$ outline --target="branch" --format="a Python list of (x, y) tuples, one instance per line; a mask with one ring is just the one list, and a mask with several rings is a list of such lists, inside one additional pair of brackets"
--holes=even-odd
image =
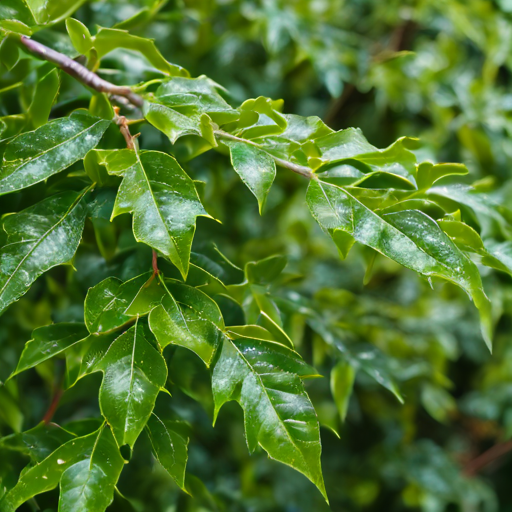
[[(20, 41), (25, 47), (40, 58), (54, 64), (67, 73), (88, 87), (99, 92), (104, 92), (111, 95), (112, 99), (123, 102), (128, 102), (140, 109), (143, 105), (144, 101), (142, 97), (132, 91), (129, 87), (119, 86), (113, 84), (103, 79), (76, 61), (26, 36), (21, 36)], [(307, 167), (292, 163), (283, 159), (274, 156), (269, 153), (275, 161), (277, 165), (290, 170), (309, 179), (314, 178), (315, 174)], [(133, 140), (135, 138), (130, 135), (127, 119), (123, 116), (117, 116), (116, 121), (127, 143), (129, 149), (134, 149)], [(248, 140), (234, 136), (221, 130), (216, 130), (214, 134), (221, 138), (232, 140), (249, 144), (262, 149), (260, 145)]]
[(99, 92), (104, 92), (109, 94), (126, 98), (130, 103), (139, 108), (143, 107), (143, 98), (132, 91), (129, 87), (119, 86), (113, 84), (101, 78), (96, 74), (74, 60), (26, 36), (21, 36), (20, 42), (29, 50), (40, 58), (56, 65), (61, 69), (88, 87)]
[(485, 452), (471, 461), (465, 466), (464, 470), (464, 474), (468, 476), (474, 476), (482, 469), (486, 466), (493, 462), (500, 457), (511, 451), (512, 451), (512, 439), (495, 445)]
[[(309, 179), (315, 178), (315, 175), (310, 168), (296, 164), (280, 158), (268, 153), (274, 160), (276, 164), (282, 167), (290, 170)], [(228, 133), (221, 130), (215, 130), (214, 133), (216, 136), (222, 139), (235, 141), (240, 142), (254, 146), (259, 148), (265, 151), (260, 145), (252, 141), (238, 137)]]

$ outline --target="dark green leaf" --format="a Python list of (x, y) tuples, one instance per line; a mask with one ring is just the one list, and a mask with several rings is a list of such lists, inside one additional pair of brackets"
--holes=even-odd
[(42, 327), (33, 331), (32, 335), (32, 339), (27, 342), (21, 356), (15, 371), (10, 375), (12, 377), (53, 357), (85, 339), (89, 334), (84, 324), (76, 323), (62, 323)]
[(108, 427), (103, 427), (99, 433), (89, 458), (75, 463), (66, 469), (62, 475), (60, 486), (59, 512), (103, 512), (113, 501), (115, 487), (124, 466), (124, 460), (121, 456), (111, 431)]
[(73, 257), (81, 239), (86, 213), (84, 193), (65, 192), (49, 198), (19, 213), (5, 217), (1, 226), (7, 235), (7, 243), (0, 251), (0, 314), (10, 304), (26, 293), (31, 284), (43, 273), (53, 267), (67, 262)]
[(54, 120), (40, 127), (34, 131), (22, 134), (11, 140), (6, 144), (0, 168), (0, 195), (22, 189), (44, 180), (66, 168), (83, 157), (97, 145), (110, 123), (109, 121), (93, 117), (82, 111), (75, 111), (71, 116)]
[(180, 488), (184, 489), (185, 481), (185, 472), (188, 455), (187, 451), (188, 439), (182, 435), (179, 429), (176, 430), (177, 422), (166, 420), (162, 420), (153, 413), (149, 419), (147, 425), (147, 429), (154, 453), (157, 459), (176, 482)]
[(165, 362), (162, 356), (146, 339), (142, 325), (137, 323), (113, 342), (104, 356), (97, 364), (95, 369), (103, 372), (104, 376), (99, 395), (101, 411), (110, 426), (119, 446), (128, 445), (132, 447), (146, 423), (153, 409), (156, 397), (167, 381), (167, 370)]
[(233, 340), (226, 338), (223, 342), (219, 357), (213, 371), (212, 383), (215, 402), (215, 417), (225, 402), (235, 399), (242, 407), (245, 414), (245, 424), (248, 448), (252, 453), (259, 444), (267, 451), (270, 457), (289, 465), (307, 476), (319, 489), (327, 500), (320, 464), (320, 456), (321, 450), (318, 421), (313, 407), (300, 379), (317, 376), (315, 370), (303, 362), (299, 355), (287, 348), (272, 342), (242, 338)]

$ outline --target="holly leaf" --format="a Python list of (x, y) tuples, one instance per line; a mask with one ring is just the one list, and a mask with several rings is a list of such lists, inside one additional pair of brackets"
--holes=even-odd
[(129, 445), (131, 449), (143, 429), (153, 409), (156, 397), (167, 381), (167, 367), (162, 356), (147, 340), (142, 325), (138, 322), (113, 342), (103, 357), (97, 364), (95, 370), (103, 371), (104, 375), (99, 395), (100, 407), (103, 415), (111, 427), (115, 438), (119, 446)]
[(107, 426), (100, 431), (89, 458), (76, 462), (65, 470), (60, 481), (60, 487), (59, 512), (103, 512), (113, 502), (115, 486), (124, 466), (124, 460), (120, 454), (111, 431)]
[(153, 151), (138, 152), (130, 150), (113, 151), (106, 160), (108, 173), (123, 176), (114, 207), (112, 218), (124, 213), (133, 213), (133, 230), (136, 240), (144, 243), (168, 257), (179, 270), (183, 277), (187, 277), (192, 242), (195, 230), (196, 216), (210, 217), (202, 205), (193, 182), (173, 157), (164, 153)]
[(42, 274), (54, 266), (68, 262), (75, 253), (81, 238), (86, 215), (85, 191), (80, 193), (68, 191), (50, 197), (18, 213), (4, 217), (1, 226), (7, 235), (7, 242), (0, 250), (0, 313), (27, 292), (31, 284)]
[(160, 419), (158, 416), (152, 413), (148, 421), (146, 428), (150, 439), (154, 454), (157, 459), (171, 476), (180, 488), (185, 490), (185, 471), (188, 458), (188, 438), (183, 436), (179, 428), (179, 423), (174, 421)]
[(60, 118), (45, 124), (33, 131), (21, 134), (6, 143), (0, 167), (0, 195), (6, 194), (23, 189), (41, 181), (65, 169), (82, 158), (97, 145), (109, 125), (110, 121), (94, 117), (83, 111), (76, 111), (68, 117)]
[(492, 325), (490, 302), (484, 292), (479, 272), (476, 266), (441, 229), (435, 221), (421, 211), (407, 210), (385, 214), (381, 216), (364, 205), (345, 189), (319, 180), (311, 180), (308, 190), (307, 200), (311, 213), (323, 229), (336, 241), (339, 233), (351, 235), (355, 240), (375, 250), (406, 267), (428, 277), (438, 276), (463, 288), (473, 300), (480, 313), (483, 337), (487, 345), (491, 349)]
[(215, 405), (215, 419), (223, 404), (231, 400), (237, 401), (244, 410), (246, 435), (249, 451), (253, 452), (259, 444), (266, 450), (270, 457), (286, 464), (306, 475), (319, 489), (327, 500), (320, 463), (321, 447), (319, 433), (319, 426), (315, 411), (300, 379), (317, 376), (317, 372), (303, 361), (297, 353), (279, 344), (267, 341), (244, 338), (233, 339), (225, 338), (213, 371), (212, 383)]

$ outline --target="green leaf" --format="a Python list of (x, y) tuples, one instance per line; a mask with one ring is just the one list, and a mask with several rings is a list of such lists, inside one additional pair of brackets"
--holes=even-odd
[(447, 176), (458, 175), (464, 175), (468, 174), (468, 170), (466, 166), (462, 164), (452, 163), (447, 163), (433, 164), (429, 162), (424, 162), (418, 166), (416, 180), (417, 181), (418, 189), (428, 189), (438, 180)]
[(350, 128), (324, 136), (315, 140), (315, 144), (321, 152), (321, 161), (325, 164), (316, 172), (322, 172), (328, 169), (331, 173), (335, 172), (336, 167), (348, 163), (365, 172), (379, 171), (397, 175), (405, 178), (415, 185), (416, 165), (416, 157), (409, 149), (416, 146), (417, 140), (405, 137), (401, 138), (387, 148), (380, 150), (368, 143), (360, 129)]
[(47, 123), (53, 105), (59, 91), (60, 84), (59, 75), (57, 69), (52, 69), (47, 74), (38, 80), (33, 97), (32, 102), (29, 108), (28, 113), (33, 128), (37, 128)]
[(318, 421), (313, 407), (304, 389), (301, 378), (317, 376), (315, 370), (306, 364), (297, 353), (276, 343), (260, 340), (241, 338), (233, 340), (225, 338), (213, 371), (212, 384), (215, 403), (215, 418), (224, 402), (236, 400), (244, 410), (246, 437), (249, 450), (253, 452), (259, 444), (266, 450), (270, 457), (286, 464), (306, 475), (319, 489), (327, 500), (320, 464), (321, 447)]
[(176, 111), (184, 115), (193, 114), (201, 114), (206, 113), (218, 126), (235, 121), (239, 118), (239, 113), (229, 105), (219, 93), (222, 87), (204, 75), (196, 78), (189, 78), (175, 77), (165, 82), (159, 87), (155, 93), (155, 98), (159, 103)]
[(41, 462), (49, 456), (63, 444), (75, 438), (74, 434), (53, 423), (46, 424), (41, 423), (35, 427), (25, 432), (10, 435), (0, 439), (0, 448), (18, 451), (30, 457), (37, 463)]
[(98, 431), (87, 436), (72, 439), (61, 446), (50, 455), (40, 462), (26, 468), (21, 475), (17, 484), (4, 497), (0, 502), (0, 509), (3, 512), (15, 512), (18, 507), (34, 496), (53, 489), (57, 487), (62, 475), (69, 467), (78, 462), (88, 459), (93, 449), (94, 444), (98, 437)]
[(264, 284), (268, 284), (275, 280), (283, 271), (287, 263), (287, 257), (280, 255), (274, 255), (255, 262), (248, 262), (245, 267), (245, 271), (248, 281), (251, 283), (263, 285)]
[(142, 325), (138, 322), (113, 342), (104, 356), (97, 364), (95, 369), (103, 372), (104, 376), (99, 395), (100, 406), (102, 413), (110, 426), (119, 446), (129, 445), (131, 449), (143, 429), (153, 409), (156, 397), (167, 381), (167, 369), (164, 358), (146, 339)]
[(33, 331), (32, 335), (32, 339), (27, 342), (22, 353), (15, 371), (11, 374), (10, 378), (51, 358), (61, 353), (68, 348), (85, 339), (89, 334), (86, 328), (83, 324), (75, 323), (62, 323), (41, 327)]
[(193, 182), (173, 157), (161, 152), (149, 151), (139, 153), (129, 150), (113, 152), (107, 162), (108, 173), (124, 176), (118, 192), (112, 218), (124, 213), (133, 213), (133, 230), (136, 240), (146, 244), (169, 258), (179, 270), (183, 277), (187, 277), (192, 241), (195, 230), (196, 216), (209, 216), (202, 205)]
[(343, 188), (313, 179), (308, 187), (307, 200), (311, 213), (323, 229), (336, 239), (335, 234), (337, 229), (350, 234), (357, 241), (375, 250), (406, 267), (428, 277), (437, 276), (452, 282), (464, 289), (472, 298), (481, 315), (482, 334), (487, 345), (491, 348), (492, 324), (490, 303), (483, 290), (481, 279), (477, 267), (466, 257), (440, 228), (435, 221), (422, 212), (409, 210), (386, 214), (381, 217), (365, 206)]
[(146, 426), (155, 456), (181, 489), (185, 490), (185, 473), (188, 456), (188, 438), (183, 436), (180, 431), (178, 422), (166, 420), (162, 420), (152, 412), (152, 414)]
[(91, 35), (87, 27), (81, 22), (73, 18), (67, 18), (66, 21), (66, 28), (69, 35), (72, 43), (74, 47), (80, 54), (87, 55), (93, 45)]
[(11, 140), (6, 144), (0, 168), (0, 195), (22, 189), (44, 180), (66, 168), (83, 157), (97, 145), (111, 121), (93, 117), (82, 111), (75, 111), (71, 116), (54, 120), (38, 128), (34, 131), (21, 134)]
[(29, 26), (36, 25), (35, 17), (26, 0), (3, 0), (0, 4), (0, 20), (15, 20)]
[(152, 310), (149, 316), (149, 326), (162, 349), (171, 344), (180, 345), (194, 352), (209, 366), (223, 337), (222, 331), (224, 325), (221, 313), (216, 303), (200, 290), (185, 285), (166, 283), (160, 278), (162, 284), (166, 292), (162, 299), (161, 304)]
[(95, 371), (97, 363), (101, 360), (117, 336), (114, 333), (99, 335), (95, 334), (89, 336), (81, 342), (73, 345), (66, 350), (66, 369), (64, 387), (66, 390), (75, 385), (78, 380)]
[(260, 214), (261, 214), (266, 201), (267, 196), (275, 178), (276, 172), (276, 165), (274, 159), (266, 152), (250, 144), (240, 142), (224, 141), (222, 142), (230, 148), (231, 160), (233, 167), (244, 183), (258, 200)]
[(42, 274), (54, 266), (68, 262), (75, 253), (81, 238), (86, 214), (85, 191), (80, 193), (72, 192), (64, 192), (53, 196), (19, 213), (4, 217), (1, 227), (7, 235), (7, 243), (0, 250), (0, 313), (27, 292), (31, 284)]
[(339, 361), (331, 371), (331, 377), (330, 381), (331, 391), (342, 422), (345, 421), (349, 403), (349, 400), (352, 393), (356, 372), (353, 366), (344, 361)]
[(181, 137), (188, 135), (202, 136), (201, 125), (201, 117), (197, 114), (185, 115), (172, 108), (162, 104), (150, 101), (145, 101), (143, 108), (143, 114), (147, 121), (167, 136), (173, 145)]
[(148, 272), (125, 282), (113, 277), (109, 277), (92, 288), (88, 292), (85, 301), (85, 311), (84, 315), (85, 323), (90, 333), (104, 333), (118, 328), (133, 319), (136, 314), (126, 314), (127, 310), (141, 288), (147, 281), (151, 274)]
[(167, 75), (176, 76), (188, 76), (189, 74), (185, 69), (180, 66), (167, 62), (155, 45), (153, 40), (133, 35), (124, 30), (105, 28), (100, 28), (94, 39), (94, 46), (100, 59), (107, 54), (118, 48), (121, 48), (139, 52), (158, 70)]
[(110, 429), (106, 427), (101, 429), (89, 459), (79, 461), (66, 469), (61, 478), (60, 487), (59, 512), (103, 512), (113, 501), (115, 487), (124, 466), (124, 460), (121, 456)]

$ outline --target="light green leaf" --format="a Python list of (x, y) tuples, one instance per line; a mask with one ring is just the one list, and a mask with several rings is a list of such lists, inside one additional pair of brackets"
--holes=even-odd
[(155, 97), (158, 102), (182, 114), (186, 115), (191, 113), (198, 114), (206, 113), (218, 126), (238, 120), (239, 115), (238, 111), (232, 108), (219, 93), (222, 87), (204, 75), (193, 79), (189, 78), (175, 77), (165, 82), (159, 87), (155, 93)]
[(113, 501), (115, 487), (124, 466), (124, 460), (121, 456), (110, 429), (106, 427), (101, 429), (89, 459), (79, 461), (67, 468), (62, 475), (60, 486), (59, 512), (103, 512)]
[(104, 333), (119, 328), (138, 314), (127, 314), (126, 311), (134, 299), (141, 288), (147, 281), (151, 274), (148, 272), (125, 282), (113, 277), (109, 277), (92, 288), (88, 292), (85, 301), (85, 311), (84, 316), (86, 325), (90, 333)]
[(26, 0), (3, 0), (0, 4), (0, 20), (16, 20), (28, 26), (36, 25), (33, 12), (31, 10)]
[(305, 363), (297, 353), (276, 343), (260, 340), (241, 338), (233, 340), (226, 338), (223, 342), (219, 357), (213, 370), (212, 385), (215, 403), (215, 418), (224, 402), (236, 400), (244, 410), (247, 443), (251, 453), (259, 444), (266, 450), (270, 457), (286, 464), (306, 475), (319, 489), (327, 500), (320, 464), (321, 450), (318, 421), (313, 407), (304, 389), (301, 378), (316, 376), (316, 371)]
[(33, 128), (37, 128), (47, 123), (53, 105), (59, 91), (60, 83), (59, 77), (57, 69), (53, 68), (44, 76), (38, 80), (33, 97), (32, 102), (29, 108), (28, 113)]
[(316, 139), (315, 143), (321, 153), (321, 160), (324, 164), (317, 172), (329, 171), (334, 174), (336, 167), (349, 163), (364, 172), (381, 171), (397, 175), (405, 178), (415, 185), (416, 165), (416, 156), (409, 150), (417, 146), (417, 140), (404, 137), (399, 139), (386, 149), (378, 149), (369, 143), (363, 135), (360, 129), (348, 128)]
[(381, 217), (365, 206), (343, 188), (316, 180), (311, 180), (308, 190), (307, 200), (311, 213), (323, 229), (335, 238), (336, 231), (340, 230), (353, 236), (355, 240), (374, 249), (393, 260), (427, 277), (438, 276), (454, 283), (463, 288), (473, 300), (481, 315), (482, 333), (486, 344), (491, 348), (492, 324), (490, 303), (483, 290), (481, 279), (477, 267), (457, 247), (432, 219), (420, 211), (408, 210), (386, 214)]
[(68, 117), (57, 119), (41, 126), (36, 130), (19, 135), (6, 144), (0, 168), (0, 195), (22, 189), (44, 180), (66, 168), (83, 157), (97, 145), (111, 121), (93, 117), (83, 111), (76, 111)]
[(137, 323), (114, 341), (104, 356), (97, 364), (95, 369), (103, 372), (104, 376), (100, 391), (99, 398), (101, 411), (110, 426), (119, 446), (129, 445), (131, 449), (146, 423), (153, 409), (156, 397), (167, 381), (167, 369), (164, 358), (146, 339), (142, 325)]
[(444, 177), (454, 175), (464, 175), (468, 174), (468, 170), (465, 165), (456, 163), (447, 163), (433, 164), (429, 162), (424, 162), (418, 166), (416, 179), (418, 187), (418, 189), (429, 189), (435, 182)]
[(185, 69), (180, 66), (167, 62), (155, 45), (153, 40), (136, 36), (124, 30), (105, 28), (100, 28), (94, 39), (94, 48), (96, 49), (99, 59), (117, 48), (121, 48), (139, 52), (158, 70), (167, 75), (176, 76), (188, 76), (189, 74)]
[(89, 458), (98, 435), (98, 431), (87, 436), (72, 439), (64, 444), (39, 463), (32, 466), (28, 466), (21, 475), (19, 480), (16, 485), (8, 492), (0, 502), (0, 509), (3, 512), (15, 512), (18, 507), (34, 496), (53, 489), (57, 487), (64, 471), (74, 464)]
[(199, 115), (194, 113), (190, 115), (185, 115), (172, 108), (165, 105), (151, 101), (145, 101), (143, 108), (143, 113), (146, 120), (167, 136), (173, 145), (181, 137), (187, 135), (195, 135), (202, 136), (201, 125), (201, 119)]
[(129, 150), (114, 152), (106, 162), (109, 173), (122, 175), (123, 179), (117, 195), (112, 218), (124, 213), (133, 213), (133, 229), (136, 240), (146, 244), (169, 258), (179, 270), (183, 277), (187, 277), (192, 241), (195, 230), (196, 216), (209, 216), (200, 202), (194, 183), (179, 165), (173, 157), (164, 153), (153, 151), (137, 152)]
[(74, 255), (81, 238), (86, 214), (85, 192), (79, 193), (69, 191), (55, 195), (19, 213), (4, 217), (1, 228), (7, 233), (7, 244), (0, 249), (0, 313), (27, 292), (31, 284), (42, 274), (54, 266), (68, 262)]
[(21, 356), (15, 371), (11, 374), (10, 378), (53, 357), (86, 338), (89, 334), (84, 324), (77, 323), (62, 323), (45, 326), (35, 329), (32, 334), (32, 339), (27, 342)]
[(345, 421), (346, 416), (355, 378), (356, 372), (353, 366), (344, 361), (339, 361), (331, 371), (331, 377), (330, 381), (331, 391), (342, 422)]
[(187, 448), (188, 446), (188, 438), (183, 436), (180, 431), (178, 422), (166, 420), (162, 420), (152, 412), (152, 414), (146, 426), (155, 456), (165, 469), (175, 481), (180, 488), (185, 489), (185, 472), (188, 456)]
[(158, 342), (162, 349), (171, 344), (180, 345), (194, 352), (209, 366), (223, 337), (222, 331), (224, 325), (221, 313), (216, 303), (200, 290), (185, 285), (166, 283), (160, 278), (166, 293), (162, 299), (161, 304), (152, 310), (149, 316), (149, 325)]
[(72, 43), (74, 47), (80, 54), (87, 55), (93, 44), (92, 38), (90, 33), (87, 27), (80, 21), (73, 18), (67, 18), (66, 21), (66, 28), (69, 35)]

